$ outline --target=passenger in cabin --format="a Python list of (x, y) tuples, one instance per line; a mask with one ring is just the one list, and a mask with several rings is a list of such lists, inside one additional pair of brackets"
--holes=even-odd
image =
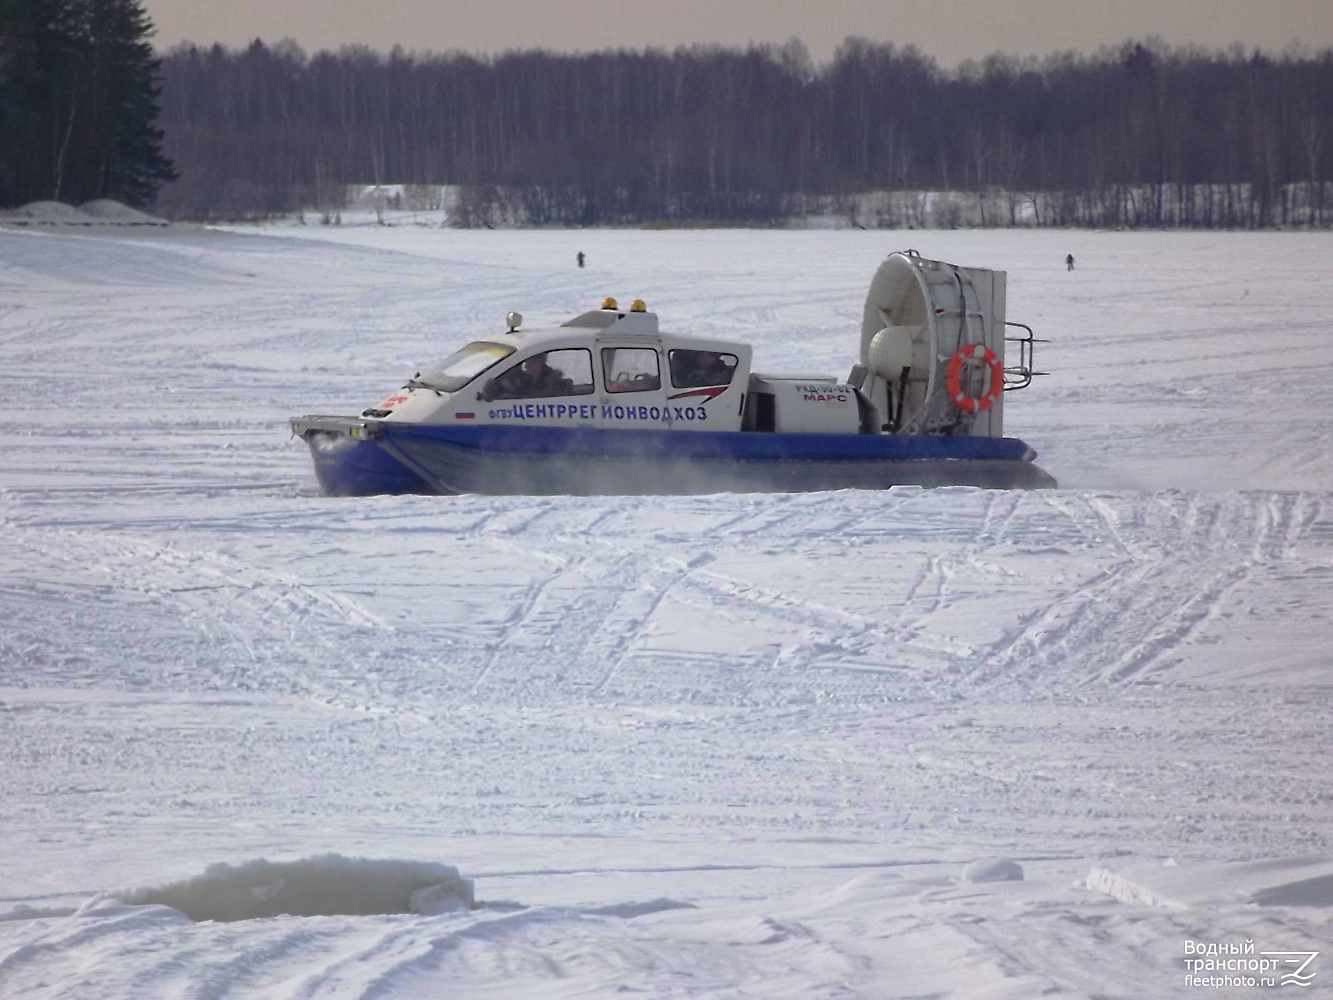
[(519, 364), (512, 367), (488, 384), (485, 394), (487, 399), (505, 399), (538, 398), (573, 394), (574, 388), (573, 380), (564, 376), (561, 372), (546, 363), (546, 352), (528, 358)]
[(603, 372), (607, 391), (612, 393), (658, 391), (661, 387), (659, 355), (654, 348), (602, 348)]
[(607, 391), (616, 393), (627, 392), (658, 391), (661, 387), (660, 378), (653, 374), (641, 372), (632, 376), (621, 372), (617, 377), (609, 378), (606, 384)]
[(675, 350), (670, 352), (673, 385), (679, 387), (693, 387), (729, 385), (732, 379), (737, 361), (734, 356), (709, 351)]

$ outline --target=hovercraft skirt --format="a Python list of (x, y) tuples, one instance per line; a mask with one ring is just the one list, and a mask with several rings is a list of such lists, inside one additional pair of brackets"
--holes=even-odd
[(395, 493), (519, 495), (688, 495), (721, 492), (805, 492), (839, 489), (884, 489), (894, 486), (969, 486), (1003, 489), (1054, 488), (1056, 480), (1031, 462), (1035, 453), (1020, 440), (1007, 438), (700, 432), (576, 428), (482, 426), (466, 428), (380, 423), (361, 439), (335, 438), (329, 430), (305, 431), (323, 492), (337, 496)]

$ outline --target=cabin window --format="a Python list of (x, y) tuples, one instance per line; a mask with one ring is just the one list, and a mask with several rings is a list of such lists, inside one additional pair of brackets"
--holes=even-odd
[(484, 342), (475, 342), (467, 345), (446, 358), (427, 367), (409, 383), (451, 393), (461, 388), (482, 372), (514, 352), (514, 346)]
[(602, 348), (602, 357), (604, 378), (607, 391), (613, 393), (651, 391), (661, 390), (661, 382), (658, 352), (651, 348)]
[(594, 391), (591, 351), (585, 349), (564, 349), (535, 354), (512, 366), (488, 383), (482, 397), (489, 400), (543, 398), (589, 394)]
[(737, 369), (738, 359), (736, 355), (714, 351), (677, 349), (669, 351), (668, 358), (672, 384), (679, 388), (709, 387), (730, 385)]

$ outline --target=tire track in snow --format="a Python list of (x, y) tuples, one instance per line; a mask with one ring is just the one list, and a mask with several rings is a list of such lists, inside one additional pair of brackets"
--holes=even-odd
[[(276, 927), (269, 935), (257, 936), (245, 921), (206, 929), (192, 927), (188, 938), (201, 939), (192, 950), (189, 977), (184, 977), (180, 994), (183, 1000), (222, 1000), (227, 997), (271, 997), (276, 995), (275, 987), (302, 967), (329, 961), (348, 947), (349, 929), (325, 918), (296, 918), (296, 926)], [(167, 971), (174, 978), (178, 961), (168, 958), (160, 967), (145, 971), (134, 985), (143, 989), (143, 996), (159, 994)]]
[[(98, 678), (142, 683), (142, 658), (157, 659), (155, 669), (176, 671), (187, 666), (194, 672), (193, 683), (245, 689), (267, 689), (332, 698), (342, 697), (328, 670), (346, 656), (346, 636), (368, 631), (381, 634), (393, 629), (349, 596), (310, 585), (289, 575), (265, 570), (218, 551), (200, 552), (144, 541), (125, 534), (102, 534), (50, 528), (26, 528), (15, 538), (50, 575), (60, 566), (71, 576), (101, 578), (89, 616), (77, 626), (83, 632), (104, 621), (107, 628), (124, 628), (123, 606), (127, 603), (144, 605), (133, 619), (140, 660), (119, 662), (116, 672)], [(181, 632), (199, 639), (186, 663), (182, 663)], [(68, 634), (46, 638), (46, 644), (72, 641)]]
[[(188, 918), (178, 911), (165, 907), (122, 907), (119, 911), (94, 920), (77, 914), (69, 917), (39, 920), (35, 935), (0, 956), (0, 995), (12, 996), (38, 988), (43, 984), (30, 981), (35, 976), (40, 981), (50, 974), (42, 965), (54, 956), (63, 964), (68, 963), (70, 954), (88, 953), (98, 957), (104, 952), (121, 953), (138, 935), (159, 933), (164, 930), (173, 930), (189, 923)], [(78, 962), (75, 967), (84, 970), (97, 963)], [(13, 993), (8, 992), (7, 986), (17, 987)], [(35, 966), (35, 972), (26, 971)]]
[(629, 595), (629, 599), (617, 602), (612, 616), (608, 616), (600, 635), (614, 638), (600, 649), (593, 645), (587, 646), (587, 652), (608, 662), (605, 672), (592, 689), (592, 694), (601, 694), (643, 638), (652, 616), (672, 589), (697, 569), (713, 560), (713, 555), (702, 553), (682, 565), (679, 561), (669, 568), (655, 570)]
[[(637, 498), (612, 498), (609, 507), (598, 509), (597, 502), (577, 501), (542, 518), (532, 517), (503, 529), (513, 550), (524, 554), (527, 559), (554, 562), (555, 570), (527, 586), (469, 693), (474, 698), (487, 691), (543, 701), (559, 695), (601, 693), (628, 651), (637, 644), (642, 628), (671, 585), (672, 572), (664, 583), (648, 583), (658, 570), (648, 542), (624, 544), (613, 529), (617, 519), (642, 504)], [(608, 534), (596, 534), (610, 524)]]
[[(961, 568), (976, 565), (982, 552), (1001, 543), (1006, 537), (1017, 513), (1024, 502), (1024, 496), (1016, 491), (988, 491), (982, 511), (981, 522), (957, 553), (940, 556), (927, 556), (926, 564), (904, 600), (899, 618), (908, 636), (918, 634), (925, 628), (928, 620), (939, 612), (952, 606), (949, 583)], [(934, 582), (934, 591), (927, 600), (927, 607), (909, 622), (904, 619), (915, 600), (920, 588), (928, 579)], [(997, 507), (1002, 510), (997, 516)]]
[(922, 633), (918, 630), (795, 596), (791, 592), (762, 587), (710, 569), (686, 577), (677, 587), (677, 599), (729, 621), (756, 627), (767, 633), (799, 631), (807, 638), (801, 643), (779, 647), (765, 672), (752, 672), (745, 682), (752, 688), (790, 687), (794, 684), (816, 685), (820, 691), (845, 695), (870, 695), (882, 693), (886, 680), (897, 686), (912, 684), (951, 668), (971, 651), (945, 636)]
[[(905, 623), (844, 611), (831, 604), (739, 580), (696, 561), (717, 547), (710, 537), (688, 538), (676, 563), (693, 563), (693, 571), (616, 573), (625, 592), (613, 611), (590, 626), (592, 638), (583, 650), (580, 676), (600, 661), (612, 665), (592, 686), (603, 693), (624, 664), (633, 660), (639, 683), (678, 685), (681, 679), (671, 673), (679, 667), (724, 671), (706, 682), (714, 695), (733, 701), (742, 691), (747, 702), (758, 692), (797, 689), (883, 697), (888, 679), (899, 688), (905, 679), (916, 685), (943, 672), (954, 672), (973, 655), (973, 646), (925, 628), (920, 622)], [(893, 499), (880, 516), (841, 514), (848, 497), (838, 494), (785, 498), (777, 511), (773, 501), (748, 501), (746, 511), (725, 521), (726, 533), (748, 537), (755, 530), (779, 551), (799, 552), (811, 535), (810, 519), (827, 506), (836, 511), (831, 530), (851, 533), (851, 525), (867, 526), (920, 499), (924, 491), (904, 491), (875, 500)], [(804, 636), (793, 644), (785, 640), (762, 665), (753, 653), (671, 652), (648, 640), (653, 615), (668, 597), (687, 607), (694, 606), (714, 617), (782, 635), (797, 629)], [(975, 526), (953, 532), (970, 544), (961, 555), (932, 563), (946, 579), (937, 583), (931, 609), (948, 606), (947, 577), (958, 567), (991, 572), (998, 568), (978, 561), (982, 552), (1006, 537), (1024, 502), (1019, 495), (975, 492), (986, 505)], [(649, 552), (621, 532), (611, 532), (635, 552)], [(655, 502), (635, 499), (629, 514), (652, 509)], [(701, 506), (721, 506), (743, 498), (700, 501)], [(877, 538), (889, 534), (876, 524), (865, 532)], [(855, 554), (841, 550), (853, 566)], [(970, 502), (974, 491), (967, 491), (961, 498)]]
[[(606, 532), (591, 538), (586, 530), (576, 538), (584, 554), (578, 567), (563, 579), (550, 581), (541, 597), (506, 635), (504, 656), (512, 660), (504, 686), (525, 691), (525, 696), (542, 696), (542, 683), (534, 678), (551, 673), (551, 662), (559, 661), (564, 692), (618, 699), (643, 685), (677, 687), (685, 680), (679, 669), (710, 671), (685, 684), (704, 682), (711, 696), (733, 701), (741, 689), (751, 692), (799, 682), (808, 660), (819, 659), (819, 668), (869, 671), (893, 669), (887, 663), (866, 662), (867, 632), (877, 626), (874, 621), (782, 595), (764, 593), (703, 567), (713, 562), (714, 536), (722, 533), (746, 536), (757, 530), (769, 538), (802, 538), (806, 519), (838, 498), (784, 498), (779, 510), (772, 510), (769, 498), (708, 498), (697, 501), (700, 511), (724, 513), (738, 500), (746, 506), (703, 536), (683, 536), (679, 554), (662, 561), (655, 539), (633, 526), (642, 515), (654, 516), (658, 501), (635, 498), (617, 499), (615, 511), (598, 514), (593, 523), (606, 526)], [(662, 649), (650, 639), (656, 613), (668, 597), (685, 606), (696, 605), (725, 620), (768, 628), (819, 630), (812, 649), (781, 649), (765, 670), (756, 670), (756, 654), (691, 652)], [(523, 544), (548, 553), (569, 549), (568, 518), (558, 518), (544, 529), (522, 537)], [(560, 616), (542, 608), (552, 590), (580, 595), (575, 602), (557, 600)], [(533, 630), (532, 622), (555, 618), (558, 628)], [(827, 653), (841, 660), (851, 656), (856, 662), (826, 663)], [(839, 531), (855, 518), (833, 518)], [(632, 663), (632, 679), (623, 684), (618, 680)], [(577, 649), (570, 649), (569, 636), (578, 635)], [(542, 642), (523, 641), (525, 632)]]
[(1068, 905), (1023, 906), (1007, 920), (981, 920), (971, 915), (945, 919), (944, 923), (988, 953), (1010, 978), (1033, 977), (1030, 995), (1102, 996), (1106, 982), (1115, 982), (1120, 996), (1162, 996), (1165, 985), (1156, 949), (1144, 949), (1136, 943), (1143, 939), (1143, 928), (1136, 926), (1146, 921), (1153, 926), (1154, 941), (1178, 941), (1192, 937), (1191, 929), (1169, 912), (1125, 913), (1123, 905), (1107, 902), (1092, 902), (1076, 909)]
[[(37, 558), (63, 562), (73, 575), (94, 566), (108, 594), (133, 595), (157, 616), (135, 617), (140, 626), (165, 625), (174, 616), (200, 640), (195, 656), (222, 687), (281, 690), (339, 703), (395, 700), (423, 676), (474, 699), (504, 692), (542, 699), (629, 696), (644, 685), (676, 684), (673, 664), (690, 664), (691, 683), (726, 701), (781, 690), (874, 695), (959, 671), (976, 685), (1011, 679), (1031, 683), (1072, 670), (1081, 679), (1126, 682), (1158, 672), (1170, 650), (1188, 642), (1259, 566), (1286, 560), (1318, 519), (1320, 507), (1301, 494), (1247, 494), (1225, 498), (1178, 493), (1152, 495), (975, 493), (939, 494), (907, 490), (852, 505), (843, 493), (786, 499), (700, 498), (687, 513), (704, 527), (670, 531), (674, 554), (663, 562), (663, 541), (651, 527), (666, 508), (654, 498), (466, 499), (442, 528), (419, 505), (399, 504), (371, 516), (376, 533), (432, 532), (491, 546), (509, 563), (529, 566), (528, 578), (496, 643), (485, 649), (475, 631), (455, 630), (457, 643), (422, 643), (419, 629), (402, 632), (395, 662), (362, 661), (359, 651), (384, 642), (370, 636), (396, 630), (342, 590), (310, 585), (294, 574), (257, 568), (247, 559), (68, 528), (19, 528)], [(759, 537), (774, 555), (816, 555), (830, 532), (841, 542), (831, 553), (855, 571), (859, 540), (906, 536), (892, 551), (922, 561), (914, 576), (902, 578), (903, 597), (885, 593), (886, 615), (852, 611), (789, 587), (756, 585), (718, 568), (711, 558), (723, 534), (735, 540)], [(979, 572), (1007, 575), (1006, 554), (1041, 545), (1082, 550), (1110, 563), (1026, 615), (1015, 630), (978, 653), (974, 645), (950, 635), (950, 618), (932, 618), (973, 597)], [(717, 652), (673, 650), (654, 639), (654, 620), (667, 600), (782, 638), (778, 650)], [(922, 537), (936, 550), (913, 553), (912, 537)], [(10, 626), (11, 648), (30, 648)], [(1165, 553), (1190, 553), (1178, 564)]]
[[(755, 944), (776, 945), (752, 956), (708, 935), (709, 924), (693, 929), (688, 905), (659, 899), (654, 902), (580, 906), (546, 906), (497, 911), (485, 909), (436, 917), (417, 916), (276, 918), (232, 923), (193, 923), (166, 907), (136, 907), (120, 917), (94, 914), (54, 922), (0, 961), (0, 986), (15, 995), (39, 994), (55, 982), (63, 995), (172, 996), (187, 1000), (306, 1000), (335, 996), (368, 999), (398, 996), (504, 995), (516, 988), (533, 995), (603, 995), (629, 982), (649, 987), (663, 972), (711, 991), (774, 974), (772, 963), (785, 960), (799, 979), (823, 978), (839, 950), (798, 924), (768, 920), (757, 931)], [(638, 919), (673, 910), (685, 910), (686, 922), (672, 926)]]
[(1076, 665), (1084, 683), (1093, 680), (1124, 683), (1144, 678), (1158, 669), (1164, 657), (1187, 641), (1256, 570), (1282, 562), (1315, 517), (1304, 497), (1287, 494), (1196, 495), (1189, 495), (1181, 512), (1170, 496), (1147, 499), (1130, 494), (1116, 499), (1129, 506), (1130, 523), (1126, 524), (1113, 499), (1099, 494), (1076, 501), (1056, 497), (1052, 502), (1087, 539), (1106, 538), (1120, 556), (1114, 564), (1050, 602), (1018, 632), (991, 648), (973, 678), (983, 681), (1040, 681), (1043, 674), (1067, 674), (1067, 661)]
[(1138, 603), (1145, 594), (1153, 594), (1152, 601), (1160, 600), (1160, 593), (1151, 583), (1161, 569), (1160, 563), (1137, 547), (1128, 545), (1104, 503), (1099, 510), (1095, 497), (1053, 497), (1048, 500), (1090, 544), (1101, 545), (1106, 535), (1117, 553), (1110, 567), (1062, 594), (1035, 615), (1035, 620), (991, 650), (969, 679), (1002, 683), (1013, 681), (1031, 682), (1044, 676), (1064, 677), (1069, 675), (1067, 660), (1078, 661), (1085, 681), (1089, 671), (1098, 672), (1097, 661), (1109, 658), (1107, 652), (1141, 612)]
[[(1194, 593), (1188, 594), (1163, 618), (1149, 635), (1125, 654), (1101, 675), (1102, 680), (1123, 681), (1140, 676), (1160, 657), (1186, 640), (1203, 622), (1215, 617), (1217, 609), (1232, 591), (1249, 580), (1258, 566), (1280, 561), (1300, 532), (1302, 497), (1277, 494), (1265, 498), (1249, 497), (1253, 516), (1245, 519), (1256, 526), (1251, 539), (1248, 553), (1241, 563), (1210, 574)], [(1219, 507), (1218, 516), (1210, 518), (1204, 542), (1211, 543), (1221, 512)], [(1201, 555), (1203, 546), (1196, 546)]]
[[(543, 601), (548, 591), (554, 583), (582, 569), (587, 562), (580, 557), (570, 561), (543, 553), (543, 557), (556, 563), (554, 571), (530, 583), (525, 587), (523, 595), (504, 624), (504, 635), (496, 644), (468, 691), (469, 696), (475, 697), (488, 680), (497, 664), (507, 655), (512, 655), (519, 650), (531, 650), (535, 646), (529, 637), (535, 633), (539, 639), (549, 640), (551, 627), (532, 621), (537, 611), (546, 612)], [(539, 649), (546, 645), (544, 641), (535, 645)]]

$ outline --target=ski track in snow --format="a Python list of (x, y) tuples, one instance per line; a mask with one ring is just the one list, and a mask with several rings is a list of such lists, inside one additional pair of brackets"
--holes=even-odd
[[(1333, 239), (1326, 234), (577, 232), (475, 233), (405, 228), (277, 229), (232, 233), (176, 228), (133, 237), (0, 232), (0, 381), (20, 403), (0, 423), (0, 818), (0, 995), (43, 997), (586, 997), (638, 992), (656, 996), (877, 997), (1185, 996), (1183, 941), (1254, 941), (1264, 949), (1333, 949), (1333, 906), (1261, 906), (1224, 894), (1180, 911), (1077, 888), (1092, 867), (1333, 856), (1328, 631), (1333, 609), (1333, 420), (1311, 406), (1333, 369)], [(360, 410), (415, 368), (520, 308), (532, 322), (563, 319), (606, 294), (644, 295), (670, 328), (752, 340), (759, 369), (844, 372), (852, 360), (865, 284), (883, 254), (910, 243), (928, 256), (1009, 269), (1009, 317), (1035, 325), (1050, 378), (1006, 399), (1006, 428), (1034, 446), (1063, 489), (1029, 494), (960, 489), (689, 497), (321, 498), (287, 415)], [(191, 876), (213, 862), (330, 852), (446, 861), (477, 880), (479, 910), (192, 923), (175, 909), (84, 903), (101, 891)], [(984, 855), (1018, 859), (1023, 882), (965, 884), (962, 865)]]

